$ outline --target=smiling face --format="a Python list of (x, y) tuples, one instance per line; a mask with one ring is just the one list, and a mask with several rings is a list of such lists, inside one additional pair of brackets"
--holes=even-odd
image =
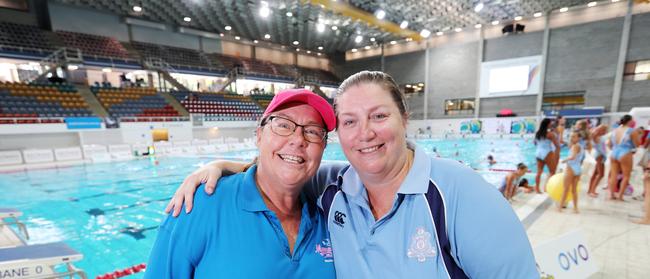
[(397, 105), (387, 90), (376, 84), (366, 82), (350, 86), (336, 100), (336, 107), (338, 119), (338, 134), (341, 146), (346, 156), (357, 172), (361, 174), (375, 174), (388, 173), (391, 169), (402, 167), (399, 162), (406, 162), (407, 152), (405, 135), (406, 131), (406, 116), (401, 114)]
[[(277, 185), (281, 185), (289, 187), (301, 187), (308, 179), (314, 175), (319, 166), (325, 146), (325, 142), (319, 143), (311, 143), (305, 140), (303, 136), (303, 127), (297, 127), (295, 131), (289, 136), (281, 136), (272, 131), (271, 122), (257, 129), (257, 144), (259, 151), (258, 179), (266, 179), (268, 184)], [(292, 121), (300, 125), (313, 125), (324, 126), (321, 116), (313, 107), (305, 104), (296, 104), (294, 103), (281, 107), (269, 115), (274, 116), (278, 116)]]

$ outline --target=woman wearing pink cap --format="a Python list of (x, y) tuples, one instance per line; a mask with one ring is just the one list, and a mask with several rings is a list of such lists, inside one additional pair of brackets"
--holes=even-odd
[(335, 278), (330, 242), (323, 216), (319, 214), (315, 203), (301, 194), (303, 186), (318, 170), (327, 139), (327, 132), (335, 128), (335, 114), (326, 100), (308, 90), (295, 89), (282, 92), (275, 96), (266, 110), (257, 129), (258, 160), (244, 172), (221, 179), (215, 195), (209, 196), (202, 191), (194, 199), (196, 206), (192, 214), (182, 214), (176, 218), (168, 217), (161, 223), (144, 278), (269, 278)]
[[(428, 156), (423, 149), (405, 139), (408, 113), (404, 94), (390, 76), (382, 72), (363, 71), (348, 77), (340, 86), (335, 101), (335, 110), (337, 114), (337, 131), (343, 151), (351, 165), (336, 166), (328, 164), (321, 167), (306, 189), (316, 190), (320, 195), (318, 203), (327, 222), (337, 277), (342, 278), (539, 278), (531, 248), (523, 227), (510, 207), (497, 190), (473, 170), (455, 161)], [(208, 180), (205, 190), (214, 189), (214, 180), (221, 175), (221, 170), (241, 171), (241, 166), (231, 163), (215, 163), (203, 168), (186, 178), (166, 210), (180, 212), (184, 199), (186, 212), (192, 209), (192, 197), (197, 185)], [(201, 206), (195, 203), (194, 210)]]

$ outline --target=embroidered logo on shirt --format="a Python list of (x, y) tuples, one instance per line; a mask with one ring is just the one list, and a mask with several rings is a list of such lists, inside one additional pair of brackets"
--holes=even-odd
[(420, 227), (416, 229), (416, 233), (412, 236), (411, 240), (410, 247), (407, 252), (407, 256), (410, 258), (416, 258), (418, 262), (425, 262), (427, 257), (436, 257), (436, 248), (430, 243), (431, 234), (425, 231), (424, 227)]
[(331, 244), (329, 238), (325, 238), (321, 243), (317, 244), (316, 243), (315, 252), (319, 254), (324, 258), (324, 262), (333, 262), (333, 256)]
[(335, 211), (334, 219), (334, 223), (340, 226), (341, 228), (345, 224), (345, 220), (346, 214), (343, 213), (339, 211)]

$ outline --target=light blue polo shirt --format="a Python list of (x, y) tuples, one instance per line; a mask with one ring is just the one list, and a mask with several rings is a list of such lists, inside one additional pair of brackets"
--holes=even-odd
[(303, 198), (302, 216), (294, 254), (290, 253), (288, 242), (279, 221), (274, 213), (267, 208), (256, 186), (255, 179), (256, 167), (252, 167), (247, 172), (221, 178), (214, 195), (208, 196), (202, 186), (196, 192), (194, 207), (190, 215), (183, 213), (176, 218), (169, 216), (163, 221), (150, 257), (145, 277), (154, 279), (163, 278), (335, 278), (331, 247), (323, 218), (314, 202)]
[[(327, 224), (332, 242), (337, 278), (464, 278), (539, 278), (534, 257), (525, 230), (510, 206), (498, 191), (473, 170), (455, 161), (430, 157), (421, 149), (409, 144), (416, 151), (413, 166), (399, 189), (390, 212), (375, 222), (368, 201), (367, 193), (354, 167), (343, 168), (337, 175), (332, 175), (339, 166), (322, 166), (315, 180), (328, 188), (318, 202), (322, 209), (324, 199), (332, 201), (327, 218)], [(441, 252), (441, 243), (447, 243), (449, 252), (447, 258)], [(330, 191), (332, 186), (342, 191)]]

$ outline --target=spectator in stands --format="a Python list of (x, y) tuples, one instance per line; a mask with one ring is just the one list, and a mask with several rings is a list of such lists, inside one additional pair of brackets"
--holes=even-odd
[(332, 251), (324, 217), (320, 215), (313, 197), (308, 199), (302, 188), (318, 169), (327, 141), (327, 132), (335, 129), (336, 121), (334, 111), (326, 100), (304, 89), (293, 89), (279, 93), (267, 108), (257, 130), (258, 159), (248, 167), (246, 172), (220, 179), (220, 186), (215, 195), (197, 195), (195, 212), (165, 219), (160, 227), (147, 267), (145, 278), (298, 278), (335, 278), (335, 273), (332, 258)]
[(93, 86), (98, 88), (101, 87), (100, 83), (97, 81), (95, 81)]

